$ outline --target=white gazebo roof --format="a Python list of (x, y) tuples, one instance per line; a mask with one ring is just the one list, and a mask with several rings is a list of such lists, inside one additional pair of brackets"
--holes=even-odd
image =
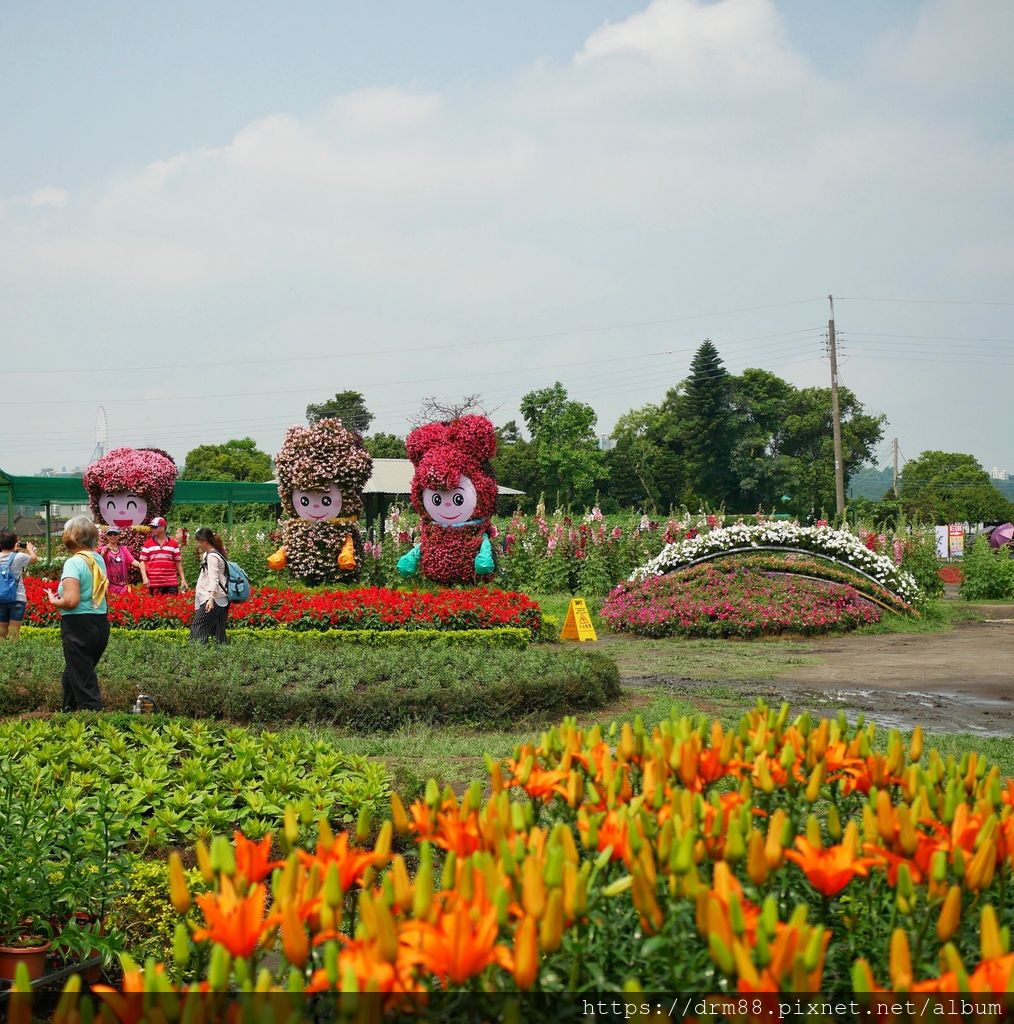
[[(410, 493), (414, 467), (410, 459), (374, 458), (371, 476), (363, 488), (364, 494), (377, 494), (406, 495)], [(526, 492), (498, 485), (498, 495), (521, 495)]]

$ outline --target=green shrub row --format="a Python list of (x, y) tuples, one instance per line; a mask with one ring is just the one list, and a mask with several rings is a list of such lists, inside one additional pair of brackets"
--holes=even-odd
[[(144, 631), (120, 643), (116, 633), (99, 666), (99, 681), (107, 709), (130, 710), (140, 690), (154, 698), (159, 712), (189, 717), (263, 723), (322, 723), (353, 731), (386, 730), (415, 723), (514, 726), (524, 718), (545, 718), (604, 706), (620, 694), (617, 665), (603, 654), (536, 645), (522, 649), (467, 645), (404, 644), (383, 648), (314, 642), (276, 643), (240, 636), (226, 646), (192, 646)], [(58, 634), (47, 635), (25, 634), (18, 644), (0, 645), (0, 715), (59, 709), (63, 661)]]
[(364, 806), (374, 813), (388, 799), (390, 778), (384, 765), (359, 755), (346, 755), (324, 739), (293, 730), (280, 734), (219, 725), (205, 721), (172, 721), (163, 716), (91, 715), (0, 721), (0, 770), (20, 791), (38, 794), (60, 793), (64, 816), (99, 799), (103, 809), (94, 818), (107, 817), (135, 851), (158, 849), (240, 829), (253, 837), (281, 828), (285, 805), (307, 800), (310, 808), (337, 824), (353, 823)]
[[(493, 649), (525, 649), (533, 640), (531, 631), (518, 627), (502, 627), (453, 631), (433, 629), (391, 630), (357, 630), (297, 631), (285, 628), (258, 628), (240, 627), (227, 631), (230, 642), (247, 639), (262, 643), (283, 644), (387, 647), (416, 644), (449, 647), (464, 645), (478, 645)], [(112, 642), (153, 637), (179, 645), (189, 644), (189, 629), (163, 627), (154, 629), (114, 628)], [(23, 628), (21, 636), (58, 636), (58, 627), (27, 627)], [(544, 629), (537, 638), (543, 639)]]
[(984, 536), (975, 540), (962, 562), (962, 582), (960, 588), (960, 595), (967, 600), (995, 600), (1014, 599), (1014, 561), (1008, 548), (992, 549)]

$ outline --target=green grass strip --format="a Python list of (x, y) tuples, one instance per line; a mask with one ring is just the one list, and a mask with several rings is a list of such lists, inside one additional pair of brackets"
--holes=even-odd
[[(439, 647), (477, 644), (498, 649), (525, 649), (535, 640), (530, 630), (519, 627), (498, 627), (489, 629), (445, 630), (436, 629), (295, 631), (282, 628), (257, 628), (242, 627), (228, 630), (228, 637), (232, 640), (242, 639), (274, 644), (325, 645), (384, 647), (422, 644)], [(164, 627), (153, 629), (113, 628), (112, 641), (136, 638), (152, 638), (182, 644), (189, 642), (189, 629)], [(22, 636), (59, 638), (59, 628), (30, 626), (22, 629)]]

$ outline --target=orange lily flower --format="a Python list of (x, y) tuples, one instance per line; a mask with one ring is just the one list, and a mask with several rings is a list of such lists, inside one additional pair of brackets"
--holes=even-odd
[[(91, 990), (99, 995), (102, 1000), (112, 1010), (120, 1024), (137, 1024), (148, 1015), (145, 1003), (146, 982), (144, 970), (135, 969), (125, 971), (118, 989), (104, 984), (91, 985)], [(164, 967), (159, 963), (154, 969), (159, 976), (164, 976)]]
[(742, 773), (742, 767), (738, 762), (730, 761), (726, 763), (722, 763), (722, 750), (718, 747), (711, 747), (701, 752), (698, 764), (698, 779), (708, 785), (726, 776), (741, 777)]
[(417, 938), (416, 955), (420, 964), (443, 980), (459, 986), (477, 975), (491, 963), (506, 964), (505, 947), (497, 945), (498, 929), (497, 910), (493, 907), (478, 915), (465, 906), (458, 906), (452, 911), (441, 914), (435, 924), (415, 921), (407, 922), (402, 929), (405, 938)]
[(482, 847), (482, 839), (476, 814), (472, 811), (463, 812), (459, 806), (445, 803), (445, 810), (437, 811), (435, 824), (427, 806), (422, 800), (416, 800), (409, 809), (412, 820), (409, 826), (419, 842), (429, 840), (446, 851), (453, 851), (460, 857), (466, 857)]
[(511, 781), (511, 786), (519, 786), (525, 790), (532, 799), (550, 800), (554, 795), (558, 795), (566, 799), (567, 795), (566, 781), (569, 775), (569, 771), (559, 770), (546, 770), (535, 766), (531, 771), (526, 782), (522, 784), (515, 779)]
[[(602, 851), (612, 846), (611, 860), (621, 860), (628, 865), (632, 862), (633, 854), (629, 836), (628, 821), (626, 815), (612, 809), (605, 816), (598, 826), (597, 839), (597, 850)], [(583, 832), (588, 831), (590, 824), (585, 818), (578, 820), (578, 829)]]
[(887, 876), (889, 885), (893, 888), (897, 885), (899, 868), (903, 865), (908, 866), (913, 883), (921, 884), (925, 876), (925, 872), (915, 860), (898, 854), (872, 843), (863, 843), (863, 849), (870, 855), (870, 859), (875, 863), (887, 863)]
[[(339, 984), (349, 972), (355, 976), (358, 990), (385, 993), (408, 993), (424, 991), (414, 976), (413, 967), (416, 960), (414, 953), (399, 937), (398, 956), (393, 963), (384, 957), (376, 939), (366, 939), (352, 940), (341, 934), (342, 949), (339, 954), (338, 965)], [(314, 971), (304, 991), (311, 993), (328, 991), (335, 988), (328, 979), (326, 970), (322, 968)]]
[(798, 850), (785, 851), (784, 857), (795, 862), (805, 874), (810, 884), (826, 897), (833, 897), (843, 890), (855, 876), (867, 876), (869, 867), (879, 862), (876, 857), (857, 858), (854, 849), (850, 844), (842, 843), (823, 849), (815, 848), (804, 836), (797, 836), (795, 842)]
[(266, 922), (264, 917), (266, 893), (264, 885), (254, 883), (246, 896), (238, 897), (230, 879), (223, 876), (221, 892), (198, 895), (196, 899), (205, 917), (208, 926), (195, 931), (193, 937), (195, 941), (207, 940), (222, 945), (235, 957), (249, 957), (260, 943), (265, 931)]
[(847, 777), (855, 781), (866, 775), (867, 767), (863, 759), (850, 755), (849, 748), (843, 741), (839, 740), (828, 744), (823, 759), (826, 769), (826, 780), (830, 782), (840, 778)]
[(326, 876), (329, 865), (334, 863), (337, 867), (342, 893), (346, 892), (355, 884), (360, 883), (364, 873), (369, 867), (383, 864), (388, 859), (386, 855), (360, 849), (350, 845), (348, 833), (342, 833), (336, 836), (330, 847), (325, 848), (319, 841), (315, 852), (311, 854), (301, 850), (296, 852), (300, 860), (308, 869), (315, 864), (319, 865), (322, 877)]
[(1011, 984), (1014, 980), (1014, 953), (1009, 953), (1002, 956), (983, 960), (969, 977), (969, 989), (974, 992), (983, 992), (1004, 993), (1009, 992)]
[(234, 842), (237, 878), (243, 878), (252, 883), (262, 882), (275, 868), (283, 865), (285, 861), (273, 861), (269, 860), (273, 838), (272, 834), (266, 834), (260, 842), (249, 840), (239, 831), (234, 831)]

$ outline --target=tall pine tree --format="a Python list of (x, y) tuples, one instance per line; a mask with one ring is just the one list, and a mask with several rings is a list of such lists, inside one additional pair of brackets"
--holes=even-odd
[(692, 359), (690, 376), (685, 383), (682, 420), (680, 429), (689, 486), (702, 501), (712, 507), (725, 506), (731, 509), (738, 503), (738, 491), (731, 465), (731, 455), (734, 437), (731, 397), (731, 380), (723, 365), (717, 349), (709, 339), (705, 339)]

